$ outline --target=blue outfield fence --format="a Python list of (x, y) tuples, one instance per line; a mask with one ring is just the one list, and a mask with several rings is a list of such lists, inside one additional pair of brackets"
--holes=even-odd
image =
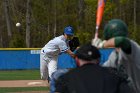
[(33, 48), (28, 49), (24, 48), (26, 49), (22, 48), (4, 48), (6, 49), (1, 49), (0, 52), (0, 69), (3, 70), (9, 70), (13, 69), (11, 70), (22, 69), (38, 69), (40, 64), (39, 62), (40, 58), (39, 56), (40, 52), (40, 50), (38, 49), (33, 49), (35, 48), (31, 49)]
[[(25, 48), (3, 48), (1, 49), (0, 50), (0, 70), (10, 70), (27, 69), (39, 69), (40, 65), (40, 48), (27, 48), (29, 49)], [(58, 68), (72, 68), (76, 67), (75, 60), (69, 56), (69, 55), (65, 53), (61, 53), (59, 56), (58, 61)], [(101, 55), (101, 62), (100, 62), (101, 64), (105, 62), (108, 58), (108, 57), (112, 51), (114, 49), (100, 49)]]
[[(65, 53), (63, 53), (59, 55), (58, 62), (58, 69), (71, 68), (75, 68), (76, 66), (75, 60), (69, 55)], [(100, 63), (101, 64), (103, 64), (108, 58), (108, 57), (110, 54), (114, 49), (112, 48), (108, 48), (110, 49), (100, 49), (101, 56)]]

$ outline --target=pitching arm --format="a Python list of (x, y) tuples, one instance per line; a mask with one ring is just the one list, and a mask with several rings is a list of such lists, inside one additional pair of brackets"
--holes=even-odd
[(76, 57), (74, 53), (69, 49), (70, 50), (65, 51), (74, 58)]

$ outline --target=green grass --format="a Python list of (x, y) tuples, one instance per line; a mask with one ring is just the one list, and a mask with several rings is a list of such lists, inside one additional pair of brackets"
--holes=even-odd
[[(0, 80), (40, 80), (40, 71), (38, 70), (7, 70), (3, 71), (5, 70), (0, 70)], [(47, 92), (49, 89), (49, 87), (12, 87), (8, 88), (10, 87), (4, 87), (6, 88), (1, 87), (0, 89), (0, 93), (10, 93), (21, 92), (25, 91), (23, 92), (29, 91), (27, 92), (32, 91), (45, 91), (47, 93)]]
[(21, 92), (25, 91), (23, 92), (29, 91), (27, 92), (32, 91), (46, 91), (46, 93), (47, 93), (48, 90), (49, 92), (49, 88), (47, 87), (15, 87), (17, 88), (13, 87), (11, 88), (0, 88), (0, 93), (4, 93), (15, 92)]
[(39, 70), (12, 70), (2, 71), (1, 69), (0, 74), (0, 80), (36, 80), (40, 79), (40, 74)]

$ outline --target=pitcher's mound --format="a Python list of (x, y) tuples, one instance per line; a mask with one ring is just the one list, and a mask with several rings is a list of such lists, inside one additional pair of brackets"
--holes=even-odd
[(0, 87), (36, 87), (39, 86), (37, 87), (42, 86), (49, 86), (48, 82), (47, 81), (39, 80), (11, 80), (9, 81), (0, 81)]

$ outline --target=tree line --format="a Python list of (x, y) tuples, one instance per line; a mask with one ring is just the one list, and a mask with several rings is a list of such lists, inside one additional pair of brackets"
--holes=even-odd
[[(0, 3), (0, 17), (1, 15), (0, 22), (0, 47), (5, 48), (9, 47), (12, 48), (33, 48), (38, 48), (42, 47), (51, 39), (57, 36), (62, 34), (65, 27), (69, 25), (73, 26), (75, 31), (75, 36), (79, 37), (81, 44), (83, 44), (90, 41), (93, 37), (95, 32), (96, 20), (96, 16), (97, 4), (98, 0), (1, 0)], [(140, 32), (140, 17), (139, 19), (140, 13), (140, 0), (106, 0), (106, 3), (103, 18), (99, 32), (99, 37), (103, 39), (103, 29), (106, 23), (111, 19), (117, 18), (120, 19), (124, 20), (128, 26), (129, 30), (129, 37), (135, 40), (140, 44), (140, 36), (139, 38)], [(20, 27), (16, 27), (16, 25), (17, 21), (18, 22), (22, 23)]]

